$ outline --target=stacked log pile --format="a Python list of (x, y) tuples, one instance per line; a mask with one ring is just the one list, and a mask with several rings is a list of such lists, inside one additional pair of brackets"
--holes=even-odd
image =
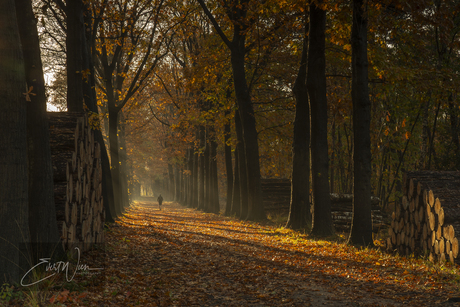
[(55, 202), (58, 225), (64, 250), (70, 250), (77, 246), (82, 251), (88, 250), (94, 243), (102, 243), (104, 239), (103, 228), (105, 217), (102, 195), (102, 183), (101, 150), (100, 145), (94, 140), (94, 131), (89, 127), (86, 115), (82, 113), (49, 112), (50, 134), (50, 143), (52, 158), (55, 189)]
[(285, 212), (289, 212), (290, 203), (291, 187), (291, 183), (289, 179), (262, 179), (261, 181), (263, 198), (265, 210), (268, 212), (275, 212), (280, 213)]
[[(265, 210), (268, 212), (279, 213), (289, 213), (291, 192), (291, 183), (289, 179), (262, 179), (262, 190)], [(331, 193), (331, 207), (333, 223), (336, 230), (346, 232), (350, 230), (352, 219), (352, 195), (348, 194), (341, 194)], [(372, 197), (372, 208), (373, 230), (374, 232), (378, 232), (382, 227), (386, 227), (385, 221), (379, 205), (379, 199), (375, 197)]]
[[(353, 194), (343, 194), (331, 193), (331, 207), (332, 217), (334, 225), (336, 231), (343, 232), (348, 232), (351, 228), (353, 207), (352, 203), (353, 199)], [(372, 222), (373, 232), (378, 233), (382, 228), (386, 228), (387, 226), (385, 217), (380, 208), (380, 199), (372, 196), (371, 199), (371, 206)]]
[(460, 172), (417, 171), (406, 173), (403, 179), (403, 196), (400, 202), (395, 205), (395, 210), (392, 214), (392, 219), (386, 244), (389, 251), (396, 250), (403, 254), (427, 255), (431, 261), (460, 263), (458, 238), (460, 234)]

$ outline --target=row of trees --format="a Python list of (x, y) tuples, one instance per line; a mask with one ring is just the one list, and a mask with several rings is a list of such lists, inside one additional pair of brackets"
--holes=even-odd
[[(212, 212), (220, 211), (218, 192), (222, 176), (226, 173), (226, 187), (219, 192), (226, 195), (226, 213), (245, 219), (265, 219), (260, 182), (260, 177), (292, 177), (292, 201), (288, 227), (302, 228), (311, 224), (313, 234), (325, 236), (333, 233), (330, 215), (329, 192), (354, 192), (354, 224), (350, 238), (352, 243), (367, 244), (372, 243), (369, 199), (371, 192), (379, 196), (385, 205), (395, 200), (401, 172), (409, 168), (431, 168), (450, 169), (459, 167), (458, 106), (456, 99), (458, 32), (458, 6), (455, 1), (371, 3), (356, 1), (315, 1), (308, 5), (301, 1), (169, 1), (165, 0), (123, 1), (74, 1), (44, 0), (34, 2), (39, 25), (45, 71), (55, 77), (49, 92), (54, 102), (65, 101), (68, 110), (89, 112), (96, 128), (99, 120), (102, 124), (96, 136), (108, 151), (103, 153), (104, 197), (108, 221), (114, 220), (128, 204), (130, 185), (144, 177), (167, 172), (171, 184), (180, 185), (187, 192), (175, 197), (191, 206)], [(39, 85), (29, 85), (24, 97), (32, 99), (39, 96)], [(310, 216), (309, 191), (313, 194), (314, 211)]]
[[(165, 155), (164, 163), (184, 170), (185, 175), (194, 179), (198, 157), (206, 159), (206, 141), (200, 143), (201, 131), (222, 145), (217, 150), (222, 177), (226, 175), (227, 186), (219, 191), (227, 197), (225, 213), (251, 219), (264, 218), (257, 207), (258, 191), (257, 168), (262, 177), (292, 177), (292, 208), (288, 226), (298, 229), (313, 222), (313, 234), (331, 234), (328, 192), (354, 193), (355, 200), (355, 222), (350, 239), (355, 244), (372, 244), (369, 198), (371, 193), (379, 197), (386, 210), (398, 198), (402, 172), (407, 169), (458, 169), (458, 104), (455, 92), (458, 42), (458, 6), (455, 1), (445, 2), (396, 1), (375, 3), (338, 1), (313, 2), (309, 7), (297, 1), (273, 2), (198, 1), (179, 8), (190, 16), (176, 34), (157, 80), (148, 89), (154, 98), (146, 97), (153, 105), (144, 108), (147, 120), (156, 121), (156, 132), (164, 130), (164, 146), (154, 150)], [(313, 217), (309, 216), (308, 195), (310, 179), (315, 208)], [(133, 134), (143, 125), (134, 122), (129, 129)], [(192, 159), (188, 149), (201, 154)], [(242, 111), (250, 114), (248, 122), (244, 121)], [(251, 126), (253, 119), (256, 130), (256, 143)], [(168, 173), (169, 180), (174, 177), (173, 171)], [(288, 155), (292, 143), (292, 160)], [(257, 156), (257, 163), (250, 157)]]
[[(351, 239), (366, 244), (371, 242), (369, 200), (371, 191), (382, 199), (382, 205), (387, 206), (397, 199), (401, 173), (408, 168), (456, 168), (457, 155), (453, 150), (458, 142), (456, 135), (458, 112), (455, 102), (455, 67), (452, 63), (456, 46), (456, 2), (417, 3), (409, 1), (386, 3), (356, 3), (353, 8), (347, 1), (327, 1), (309, 6), (297, 1), (235, 2), (198, 1), (163, 3), (172, 21), (171, 38), (163, 57), (143, 91), (136, 93), (126, 105), (126, 135), (130, 136), (127, 148), (135, 178), (152, 171), (160, 175), (165, 170), (170, 181), (179, 176), (178, 168), (193, 179), (190, 190), (197, 190), (193, 199), (203, 199), (207, 189), (202, 190), (208, 177), (215, 178), (212, 163), (220, 164), (220, 177), (226, 174), (227, 187), (220, 191), (227, 199), (226, 213), (250, 219), (264, 218), (258, 177), (291, 177), (293, 186), (292, 209), (288, 226), (295, 228), (303, 227), (318, 219), (313, 225), (314, 233), (330, 234), (328, 192), (353, 193), (356, 197), (356, 218), (363, 220), (366, 240), (362, 238), (363, 230), (357, 230), (359, 238)], [(318, 205), (312, 218), (309, 213), (308, 195), (310, 179), (314, 203)], [(212, 153), (214, 142), (221, 144), (216, 153), (221, 162), (216, 162)], [(328, 17), (315, 16), (315, 8)], [(416, 49), (424, 46), (423, 56)], [(292, 143), (293, 157), (288, 157)], [(451, 58), (443, 65), (446, 54)], [(439, 88), (440, 81), (448, 90)], [(365, 35), (370, 35), (368, 46)], [(311, 176), (309, 170), (311, 150)], [(371, 65), (364, 63), (369, 58)], [(366, 149), (360, 154), (357, 149)]]
[[(259, 145), (261, 132), (287, 126), (282, 120), (275, 121), (275, 126), (257, 129), (257, 118), (272, 126), (273, 114), (287, 113), (288, 121), (294, 121), (293, 137), (292, 203), (288, 226), (294, 228), (305, 228), (313, 223), (312, 232), (317, 235), (326, 236), (333, 234), (329, 197), (327, 80), (326, 75), (326, 3), (313, 3), (309, 6), (295, 2), (284, 3), (274, 2), (256, 3), (249, 1), (228, 1), (221, 5), (211, 2), (198, 1), (200, 8), (191, 5), (180, 9), (189, 12), (190, 17), (180, 29), (171, 45), (170, 62), (164, 63), (166, 77), (157, 75), (159, 82), (149, 89), (156, 94), (156, 107), (149, 106), (151, 114), (148, 119), (155, 118), (163, 128), (167, 127), (165, 146), (171, 157), (168, 174), (169, 185), (173, 191), (185, 190), (182, 196), (176, 193), (175, 199), (211, 212), (219, 212), (217, 192), (216, 141), (221, 138), (227, 177), (227, 201), (225, 213), (252, 220), (265, 219), (261, 189), (261, 156)], [(362, 113), (354, 117), (361, 120), (358, 139), (362, 141), (358, 146), (364, 153), (356, 158), (360, 173), (356, 188), (363, 190), (356, 206), (362, 214), (356, 216), (360, 228), (355, 227), (351, 239), (353, 243), (372, 244), (370, 209), (370, 147), (369, 134), (370, 104), (367, 86), (367, 10), (364, 3), (357, 3), (354, 9), (356, 18), (352, 40), (358, 42), (354, 48), (353, 79), (355, 110)], [(285, 72), (277, 69), (281, 55), (288, 56), (292, 67), (297, 66), (297, 75), (291, 68), (289, 81), (275, 86), (281, 80), (279, 74)], [(311, 111), (312, 185), (314, 207), (312, 219), (309, 206), (310, 156), (310, 113)], [(290, 97), (289, 82), (293, 85), (296, 103)], [(173, 170), (173, 163), (183, 170), (183, 176)], [(269, 117), (256, 115), (257, 112), (274, 113)], [(276, 142), (270, 142), (275, 149), (280, 143), (278, 134)], [(293, 52), (289, 44), (297, 47), (300, 53)]]

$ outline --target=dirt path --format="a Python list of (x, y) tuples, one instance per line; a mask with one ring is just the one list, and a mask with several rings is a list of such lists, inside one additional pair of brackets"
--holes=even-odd
[(431, 306), (445, 304), (447, 297), (455, 296), (459, 286), (443, 283), (442, 279), (454, 278), (447, 274), (435, 278), (407, 262), (400, 265), (391, 257), (372, 250), (359, 250), (336, 243), (310, 240), (305, 236), (287, 230), (243, 222), (233, 219), (184, 208), (176, 204), (167, 203), (161, 212), (155, 203), (137, 203), (120, 222), (113, 226), (107, 234), (107, 244), (108, 258), (105, 271), (108, 281), (101, 289), (102, 295), (87, 295), (87, 304), (98, 306), (301, 306)]

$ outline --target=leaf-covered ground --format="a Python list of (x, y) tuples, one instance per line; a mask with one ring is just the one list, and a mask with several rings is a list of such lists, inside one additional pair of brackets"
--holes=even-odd
[(454, 306), (459, 303), (446, 303), (447, 299), (460, 296), (460, 279), (454, 267), (432, 266), (420, 260), (408, 259), (385, 254), (375, 249), (359, 249), (337, 242), (312, 240), (307, 236), (287, 229), (247, 222), (185, 208), (173, 203), (166, 203), (161, 212), (155, 203), (143, 202), (130, 207), (127, 214), (107, 232), (107, 258), (105, 270), (107, 281), (97, 285), (83, 298), (74, 300), (74, 306), (281, 306), (428, 306), (443, 305)]

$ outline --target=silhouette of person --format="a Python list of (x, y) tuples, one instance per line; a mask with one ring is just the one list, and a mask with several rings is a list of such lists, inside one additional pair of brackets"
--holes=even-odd
[(163, 196), (162, 198), (161, 193), (158, 198), (157, 199), (157, 200), (159, 204), (159, 210), (161, 210), (162, 203), (163, 201)]

